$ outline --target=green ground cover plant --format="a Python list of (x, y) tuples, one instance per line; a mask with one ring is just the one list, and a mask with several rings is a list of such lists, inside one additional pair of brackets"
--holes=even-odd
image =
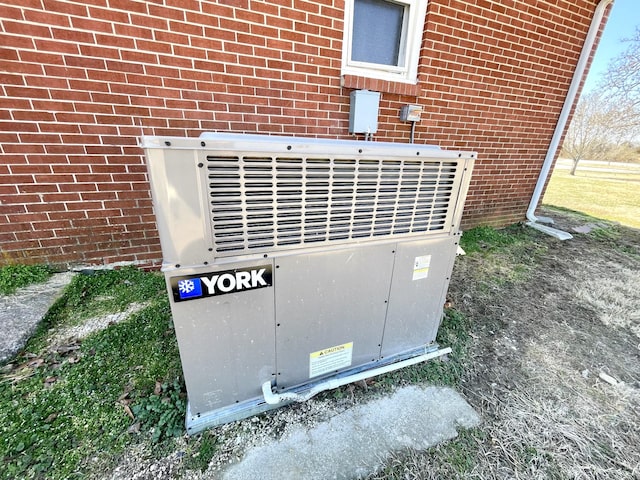
[(461, 238), (460, 245), (466, 253), (470, 254), (476, 252), (487, 251), (491, 251), (512, 245), (518, 242), (520, 237), (522, 236), (520, 230), (512, 228), (501, 230), (488, 226), (479, 226), (465, 232)]
[(0, 268), (0, 295), (9, 295), (15, 293), (17, 289), (33, 284), (46, 282), (50, 278), (53, 273), (53, 269), (45, 265), (19, 265), (8, 265)]
[[(113, 461), (132, 440), (131, 426), (151, 429), (155, 439), (176, 434), (176, 417), (183, 421), (185, 404), (181, 383), (181, 370), (163, 278), (159, 275), (130, 268), (115, 271), (100, 271), (90, 275), (77, 275), (63, 296), (52, 308), (22, 354), (3, 367), (0, 382), (0, 454), (3, 466), (0, 470), (0, 478), (40, 478), (61, 479), (84, 478), (92, 468), (92, 464), (102, 465)], [(126, 320), (94, 333), (82, 340), (71, 339), (62, 345), (50, 345), (49, 340), (52, 331), (102, 312), (121, 310), (132, 302), (143, 302), (146, 306)], [(132, 410), (154, 410), (159, 416), (145, 415), (136, 418)], [(164, 403), (164, 397), (169, 397), (170, 405)]]

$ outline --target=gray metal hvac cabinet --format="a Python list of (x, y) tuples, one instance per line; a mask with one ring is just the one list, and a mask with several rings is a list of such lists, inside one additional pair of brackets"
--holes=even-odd
[(189, 433), (248, 416), (295, 400), (305, 400), (319, 391), (431, 358), (447, 351), (434, 344), (460, 234), (458, 229), (475, 155), (424, 145), (210, 133), (197, 138), (143, 137), (164, 260), (163, 265), (189, 398), (186, 423)]

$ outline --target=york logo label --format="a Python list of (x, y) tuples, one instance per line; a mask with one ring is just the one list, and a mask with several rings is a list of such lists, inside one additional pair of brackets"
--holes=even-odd
[(195, 275), (175, 277), (171, 278), (171, 285), (174, 301), (177, 302), (205, 297), (215, 296), (272, 286), (272, 269), (271, 265), (260, 266), (210, 273), (203, 275)]

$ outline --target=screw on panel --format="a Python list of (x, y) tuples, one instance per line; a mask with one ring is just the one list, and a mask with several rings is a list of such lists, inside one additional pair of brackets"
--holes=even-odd
[(203, 147), (207, 146), (205, 145), (207, 144), (203, 141), (199, 144)]
[(169, 141), (165, 141), (165, 145), (167, 146), (171, 146), (171, 142)]
[(418, 155), (419, 157), (420, 153), (419, 151), (415, 153), (417, 154), (415, 155)]
[(197, 167), (198, 166), (200, 168), (201, 168), (205, 165), (202, 163), (198, 163)]
[(204, 265), (208, 265), (208, 261), (204, 261), (204, 263), (203, 261)]
[(358, 152), (359, 153), (361, 154), (363, 151), (362, 149), (359, 149)]
[(268, 254), (264, 254), (263, 257), (264, 258), (268, 258)]
[(176, 264), (175, 266), (176, 268), (180, 268), (181, 265), (180, 264)]
[(289, 144), (287, 147), (287, 150), (291, 150), (292, 148), (291, 144), (290, 146)]
[(207, 249), (209, 250), (207, 251), (212, 252), (213, 250), (213, 248), (211, 247)]

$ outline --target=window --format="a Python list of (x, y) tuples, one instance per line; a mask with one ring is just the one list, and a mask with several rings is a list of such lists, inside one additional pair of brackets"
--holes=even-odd
[(427, 0), (347, 0), (345, 7), (345, 26), (342, 73), (402, 82), (415, 83), (417, 78), (417, 68), (426, 12)]

